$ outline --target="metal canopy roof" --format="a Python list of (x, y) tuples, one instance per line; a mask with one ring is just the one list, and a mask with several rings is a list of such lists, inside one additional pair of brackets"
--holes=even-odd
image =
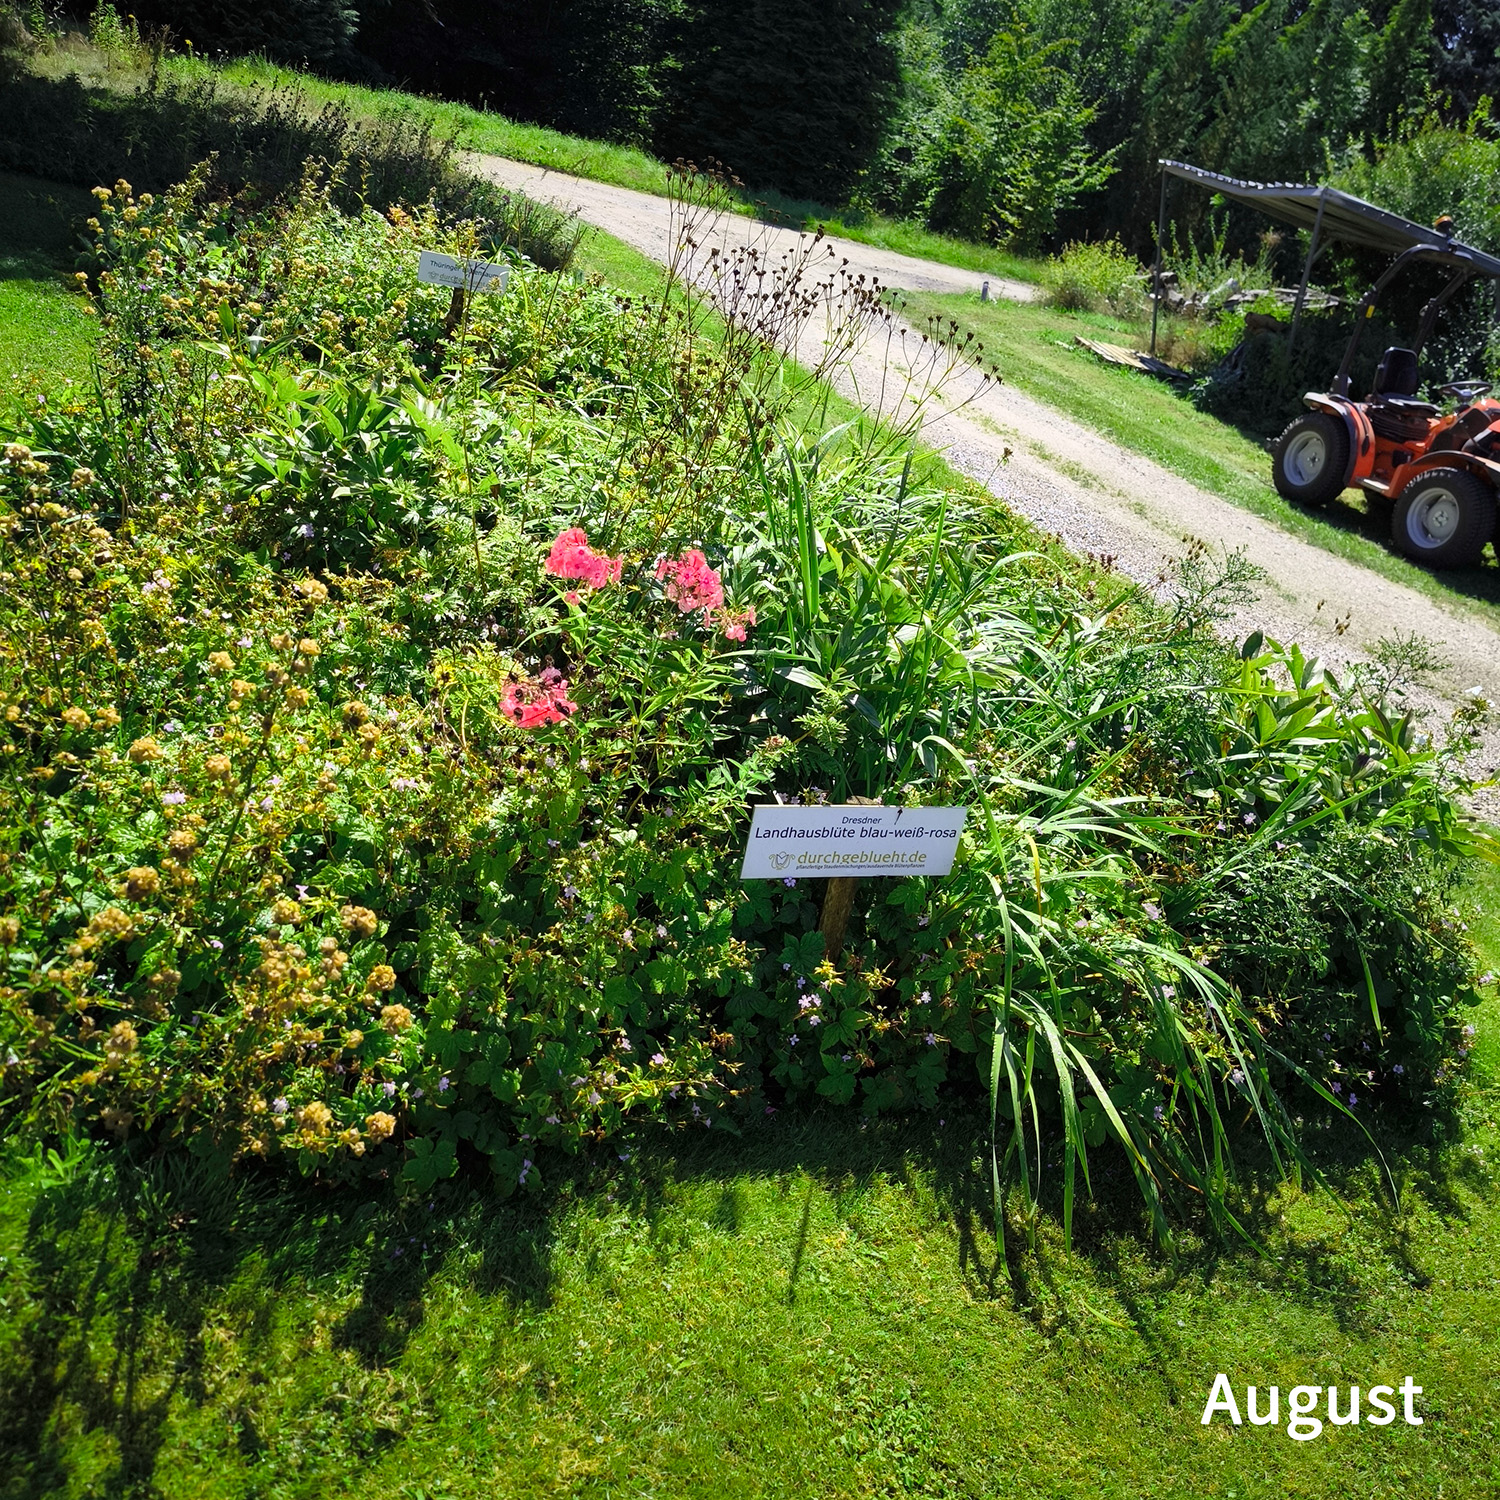
[(1480, 274), (1500, 279), (1500, 258), (1443, 236), (1437, 231), (1331, 187), (1280, 183), (1266, 184), (1244, 181), (1171, 160), (1160, 161), (1165, 172), (1254, 207), (1271, 217), (1307, 230), (1318, 229), (1320, 238), (1335, 238), (1395, 254), (1417, 246), (1429, 248), (1467, 264)]

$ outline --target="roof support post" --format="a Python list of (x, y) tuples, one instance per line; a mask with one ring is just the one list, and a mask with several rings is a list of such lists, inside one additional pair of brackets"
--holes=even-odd
[(1162, 292), (1161, 279), (1164, 240), (1166, 223), (1167, 185), (1168, 174), (1163, 166), (1161, 181), (1160, 200), (1156, 244), (1156, 251), (1152, 274), (1153, 296), (1153, 308), (1150, 352), (1153, 358), (1156, 354), (1158, 318)]
[(1326, 201), (1326, 193), (1320, 193), (1318, 207), (1302, 278), (1297, 297), (1287, 349), (1289, 358), (1295, 346), (1309, 284), (1311, 272), (1318, 250), (1318, 244)]

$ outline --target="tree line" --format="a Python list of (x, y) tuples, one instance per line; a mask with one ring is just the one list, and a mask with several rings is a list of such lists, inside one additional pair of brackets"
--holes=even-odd
[[(1243, 177), (1302, 181), (1365, 169), (1388, 147), (1437, 130), (1494, 143), (1487, 102), (1500, 94), (1500, 5), (1490, 0), (982, 0), (140, 0), (135, 12), (207, 51), (254, 52), (364, 81), (405, 85), (589, 136), (641, 145), (666, 158), (718, 159), (752, 186), (826, 204), (862, 206), (917, 218), (934, 228), (1035, 249), (1074, 235), (1117, 236), (1138, 250), (1151, 241), (1160, 157), (1175, 157)], [(1500, 190), (1470, 183), (1480, 198)]]

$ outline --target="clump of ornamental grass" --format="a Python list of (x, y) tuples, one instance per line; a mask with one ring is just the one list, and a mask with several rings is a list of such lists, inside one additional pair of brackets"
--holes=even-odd
[[(314, 181), (289, 208), (214, 204), (195, 182), (150, 202), (119, 185), (101, 197), (93, 303), (103, 324), (96, 390), (59, 392), (20, 419), (0, 460), (0, 1109), (9, 1128), (40, 1136), (82, 1129), (219, 1164), (273, 1159), (329, 1182), (393, 1179), (415, 1192), (462, 1170), (488, 1175), (498, 1193), (539, 1190), (554, 1160), (637, 1128), (745, 1130), (786, 1101), (821, 1100), (870, 1112), (937, 1107), (945, 1091), (977, 1093), (991, 1112), (996, 1206), (1031, 1227), (1055, 1163), (1067, 1219), (1105, 1152), (1129, 1164), (1160, 1235), (1184, 1214), (1237, 1224), (1233, 1144), (1250, 1124), (1284, 1173), (1300, 1170), (1299, 1116), (1438, 1109), (1461, 1063), (1471, 956), (1445, 896), (1456, 856), (1479, 846), (1453, 801), (1477, 707), (1434, 743), (1385, 710), (1374, 684), (1338, 679), (1295, 649), (1252, 638), (1236, 656), (1210, 629), (1233, 573), (1191, 558), (1165, 611), (1110, 574), (1084, 581), (1028, 549), (991, 507), (926, 485), (891, 430), (817, 432), (766, 342), (689, 277), (649, 308), (515, 260), (510, 290), (449, 317), (448, 293), (415, 283), (418, 248), (472, 253), (475, 233), (414, 212), (344, 216)], [(970, 806), (953, 876), (864, 883), (838, 955), (824, 947), (819, 883), (737, 881), (751, 797)]]

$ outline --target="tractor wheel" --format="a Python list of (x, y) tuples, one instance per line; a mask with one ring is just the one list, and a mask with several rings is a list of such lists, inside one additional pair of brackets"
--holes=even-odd
[(1410, 558), (1434, 568), (1452, 568), (1476, 565), (1496, 526), (1496, 501), (1493, 489), (1475, 475), (1461, 470), (1444, 468), (1426, 472), (1413, 481), (1396, 500), (1392, 514), (1392, 537), (1398, 549)]
[(1325, 412), (1311, 411), (1297, 418), (1286, 428), (1274, 445), (1273, 482), (1279, 494), (1287, 500), (1312, 505), (1326, 504), (1343, 491), (1350, 451), (1348, 430), (1342, 421)]

